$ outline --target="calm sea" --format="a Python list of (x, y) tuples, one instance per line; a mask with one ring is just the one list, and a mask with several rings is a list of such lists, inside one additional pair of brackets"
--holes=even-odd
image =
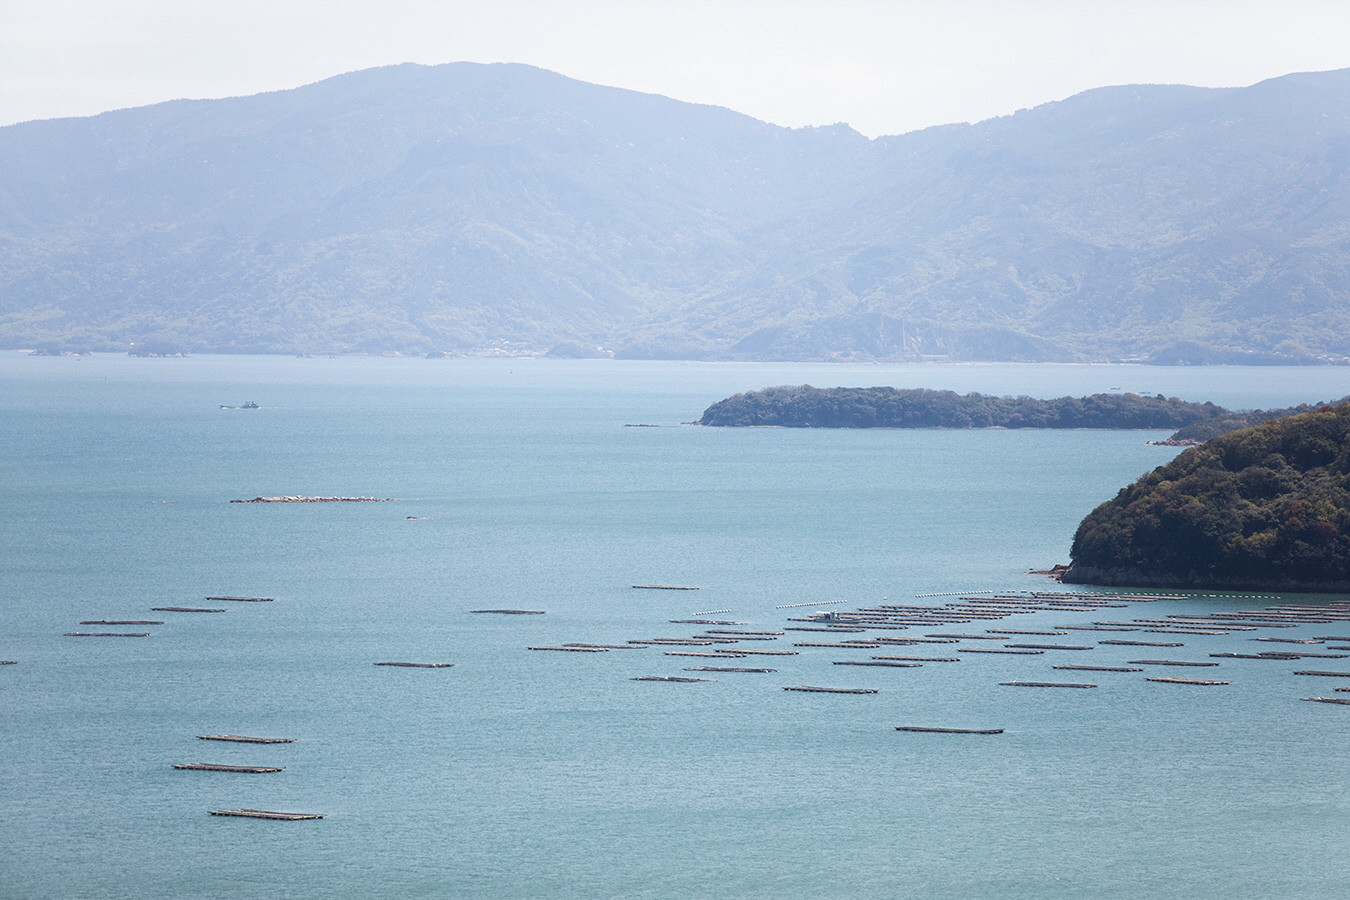
[[(591, 653), (529, 651), (530, 646), (688, 636), (702, 629), (669, 621), (704, 614), (775, 632), (806, 612), (915, 601), (915, 594), (1056, 588), (1030, 571), (1064, 561), (1080, 517), (1176, 451), (1145, 444), (1163, 432), (712, 429), (682, 425), (728, 394), (777, 384), (888, 385), (1048, 397), (1119, 389), (1255, 409), (1350, 395), (1350, 369), (1177, 369), (1099, 366), (823, 366), (507, 360), (35, 357), (0, 353), (0, 660), (0, 747), (0, 895), (8, 898), (181, 897), (953, 897), (1350, 897), (1349, 707), (1301, 702), (1350, 680), (1296, 676), (1301, 668), (1350, 670), (1350, 660), (1230, 661), (1197, 672), (1232, 684), (1204, 687), (1148, 683), (1142, 674), (1092, 673), (1095, 690), (1034, 690), (999, 686), (1009, 680), (1063, 680), (1054, 663), (1117, 665), (1141, 657), (1210, 661), (1209, 653), (1293, 645), (1250, 643), (1251, 633), (1185, 637), (1180, 649), (1112, 647), (1024, 656), (975, 654), (906, 670), (832, 665), (877, 651), (823, 648), (729, 663), (777, 672), (703, 674), (704, 683), (634, 681), (706, 662), (652, 648)], [(1318, 599), (1193, 596), (1099, 612), (1040, 613), (946, 629), (1026, 628), (1265, 606)], [(230, 500), (282, 494), (395, 498), (388, 504), (232, 504)], [(321, 821), (275, 822), (207, 815), (237, 808), (323, 813)], [(902, 724), (1004, 728), (996, 737), (903, 733)], [(285, 766), (279, 774), (173, 770), (188, 762)], [(1278, 637), (1350, 636), (1348, 623), (1283, 629)], [(295, 739), (259, 746), (197, 740), (221, 732)], [(868, 696), (785, 692), (801, 684), (878, 689)], [(149, 637), (65, 637), (70, 631), (151, 632)], [(80, 626), (101, 619), (163, 621), (153, 626)], [(782, 648), (813, 635), (790, 632), (755, 646)], [(273, 597), (272, 603), (207, 602), (210, 595)], [(453, 668), (376, 667), (382, 661), (454, 663)], [(1111, 634), (1075, 630), (1065, 642), (1090, 645)], [(226, 608), (224, 613), (153, 612), (159, 606)], [(699, 587), (698, 591), (633, 590), (648, 583)], [(473, 614), (500, 608), (543, 610), (545, 615)]]

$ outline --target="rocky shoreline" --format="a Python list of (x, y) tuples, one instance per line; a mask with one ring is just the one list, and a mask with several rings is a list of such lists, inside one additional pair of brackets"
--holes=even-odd
[(1078, 564), (1073, 564), (1062, 571), (1050, 574), (1063, 584), (1200, 591), (1211, 590), (1254, 591), (1288, 593), (1334, 594), (1350, 593), (1350, 581), (1334, 579), (1301, 579), (1285, 577), (1262, 577), (1247, 575), (1227, 575), (1210, 571), (1172, 572), (1151, 572), (1132, 567), (1101, 567)]

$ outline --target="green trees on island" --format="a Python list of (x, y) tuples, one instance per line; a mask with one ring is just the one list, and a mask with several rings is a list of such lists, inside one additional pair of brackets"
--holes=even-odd
[(1211, 403), (1195, 403), (1158, 395), (1150, 397), (1130, 393), (1096, 394), (1080, 398), (1064, 397), (1048, 400), (1025, 397), (998, 397), (974, 393), (961, 395), (951, 391), (886, 387), (820, 389), (807, 385), (774, 387), (736, 395), (709, 406), (698, 422), (713, 426), (764, 426), (857, 428), (887, 427), (892, 428), (1063, 428), (1172, 429), (1230, 413)]
[(697, 423), (712, 426), (766, 426), (848, 428), (1051, 428), (1177, 429), (1167, 443), (1198, 444), (1224, 433), (1319, 408), (1327, 404), (1297, 406), (1278, 410), (1231, 411), (1209, 402), (1195, 403), (1159, 394), (1151, 397), (1129, 393), (1111, 393), (1043, 400), (1029, 397), (1003, 397), (939, 390), (884, 387), (820, 389), (807, 385), (774, 387), (735, 395), (709, 406)]
[(1072, 562), (1063, 580), (1072, 583), (1163, 587), (1350, 592), (1350, 404), (1339, 404), (1222, 435), (1189, 450), (1125, 488), (1086, 517), (1077, 529), (1072, 548)]

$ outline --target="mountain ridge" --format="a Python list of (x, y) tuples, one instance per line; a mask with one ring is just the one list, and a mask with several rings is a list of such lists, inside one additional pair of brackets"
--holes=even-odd
[(581, 82), (523, 64), (455, 64), (364, 69), (291, 90), (220, 100), (178, 100), (86, 118), (28, 122), (0, 129), (0, 323), (0, 345), (117, 348), (150, 342), (194, 351), (541, 353), (718, 359), (910, 360), (929, 356), (1004, 360), (1164, 359), (1174, 362), (1321, 362), (1350, 356), (1350, 181), (1350, 70), (1282, 76), (1247, 88), (1111, 86), (987, 121), (869, 139), (843, 125), (789, 130), (722, 108)]

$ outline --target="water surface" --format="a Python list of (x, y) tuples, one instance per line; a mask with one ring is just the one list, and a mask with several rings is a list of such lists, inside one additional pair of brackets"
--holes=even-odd
[[(1165, 432), (713, 429), (682, 425), (728, 394), (777, 384), (888, 385), (1046, 397), (1119, 389), (1264, 409), (1350, 395), (1350, 370), (1083, 366), (858, 366), (232, 357), (47, 359), (0, 353), (0, 657), (19, 664), (0, 668), (0, 852), (6, 860), (0, 895), (16, 897), (371, 897), (1348, 896), (1343, 855), (1350, 813), (1342, 790), (1350, 710), (1299, 700), (1337, 686), (1291, 673), (1339, 662), (1223, 661), (1224, 688), (1182, 688), (1101, 672), (1092, 691), (1000, 688), (998, 681), (1051, 679), (1057, 657), (973, 655), (912, 670), (832, 666), (868, 651), (804, 649), (799, 656), (732, 662), (780, 669), (774, 674), (718, 674), (697, 685), (631, 681), (700, 663), (652, 649), (591, 654), (530, 652), (530, 645), (688, 635), (698, 628), (667, 621), (705, 611), (773, 631), (814, 606), (844, 609), (945, 591), (1037, 590), (1054, 586), (1028, 570), (1066, 561), (1075, 524), (1094, 506), (1177, 451), (1145, 444)], [(1257, 646), (1243, 634), (1187, 638), (1177, 651), (1101, 646), (1066, 661), (1107, 665), (1170, 651), (1190, 659)], [(1113, 619), (1251, 607), (1281, 600), (1195, 596), (1110, 611)], [(66, 638), (82, 619), (163, 619), (148, 638)], [(393, 503), (260, 505), (227, 501), (275, 494), (389, 496)], [(263, 822), (206, 815), (237, 806), (324, 813), (322, 822)], [(285, 765), (273, 776), (173, 771), (174, 762)], [(900, 734), (899, 723), (1005, 728), (992, 737)], [(1039, 613), (963, 630), (1086, 622), (1103, 615)], [(294, 737), (296, 743), (263, 747), (196, 740), (220, 732)], [(877, 687), (866, 696), (786, 693), (792, 684)], [(449, 670), (373, 667), (389, 659), (455, 663)], [(274, 596), (268, 604), (207, 604), (212, 594)], [(217, 614), (152, 613), (168, 605), (229, 607)], [(473, 615), (481, 608), (545, 609), (543, 616)], [(635, 583), (699, 585), (700, 591), (633, 591)], [(1294, 635), (1350, 633), (1344, 625), (1288, 629)], [(1076, 631), (1068, 644), (1112, 636)]]

